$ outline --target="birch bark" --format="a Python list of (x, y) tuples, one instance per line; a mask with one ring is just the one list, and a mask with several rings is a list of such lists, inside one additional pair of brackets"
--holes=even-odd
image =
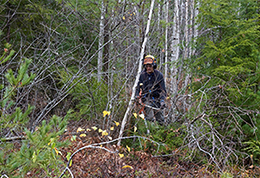
[[(189, 14), (189, 0), (187, 0), (185, 4), (185, 28), (184, 32), (185, 36), (185, 43), (186, 41), (184, 48), (185, 46), (184, 58), (186, 59), (190, 57), (189, 54), (190, 48), (189, 50), (190, 46), (189, 31), (189, 21), (190, 23)], [(185, 78), (184, 84), (184, 88), (185, 90), (189, 82), (190, 75), (188, 72)], [(184, 101), (184, 110), (186, 107), (186, 101)]]
[(165, 79), (169, 78), (168, 77), (168, 63), (167, 65), (168, 61), (168, 16), (169, 2), (170, 1), (166, 0), (165, 5), (165, 18), (166, 22), (165, 33)]
[(98, 48), (99, 46), (98, 59), (97, 72), (98, 78), (98, 82), (101, 82), (101, 77), (103, 62), (102, 60), (103, 56), (103, 50), (101, 49), (103, 45), (104, 41), (104, 19), (105, 11), (104, 0), (102, 0), (101, 5), (101, 10), (100, 23), (99, 40), (99, 44)]
[(171, 91), (174, 95), (177, 91), (177, 61), (179, 57), (179, 19), (179, 0), (175, 0), (174, 11), (174, 17), (173, 22), (174, 22), (172, 34), (171, 47), (171, 61), (172, 65), (171, 70)]

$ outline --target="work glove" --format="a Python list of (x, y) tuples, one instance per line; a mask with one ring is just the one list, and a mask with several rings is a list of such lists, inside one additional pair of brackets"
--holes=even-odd
[(165, 104), (164, 100), (161, 100), (160, 105), (160, 109), (162, 109), (166, 108), (166, 104)]

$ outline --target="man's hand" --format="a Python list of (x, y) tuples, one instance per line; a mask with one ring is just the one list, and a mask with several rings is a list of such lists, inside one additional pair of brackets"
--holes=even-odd
[(135, 95), (134, 102), (139, 103), (140, 103), (140, 96), (136, 96)]
[(165, 104), (164, 100), (161, 100), (160, 105), (160, 109), (162, 109), (166, 108), (166, 104)]

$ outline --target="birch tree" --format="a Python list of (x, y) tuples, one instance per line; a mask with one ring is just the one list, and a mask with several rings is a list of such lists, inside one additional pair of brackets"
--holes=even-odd
[(102, 73), (103, 59), (103, 47), (102, 49), (104, 42), (104, 21), (105, 11), (104, 0), (102, 0), (101, 3), (101, 7), (100, 12), (101, 10), (100, 21), (99, 38), (99, 44), (98, 61), (97, 70), (98, 82), (101, 82)]
[[(185, 36), (185, 43), (184, 58), (186, 61), (189, 57), (190, 58), (191, 45), (190, 36), (190, 27), (191, 21), (189, 13), (190, 14), (189, 8), (190, 9), (192, 8), (190, 4), (190, 0), (186, 0), (185, 7), (185, 26), (184, 30)], [(188, 91), (187, 87), (190, 82), (190, 79), (191, 75), (189, 71), (186, 73), (183, 89), (184, 87), (185, 93), (186, 95)], [(183, 99), (183, 110), (188, 110), (189, 107), (186, 101), (187, 101), (188, 98), (187, 97), (184, 101)], [(186, 67), (185, 66), (186, 70), (184, 71), (186, 71), (189, 69)]]
[(171, 42), (170, 49), (170, 59), (171, 63), (170, 70), (171, 75), (170, 76), (170, 85), (168, 89), (170, 96), (172, 96), (172, 99), (170, 100), (171, 104), (172, 107), (168, 110), (170, 119), (172, 121), (176, 119), (176, 114), (178, 114), (178, 112), (176, 109), (176, 105), (175, 98), (177, 95), (178, 90), (177, 79), (178, 69), (177, 64), (179, 57), (179, 13), (179, 0), (175, 0), (174, 3), (173, 21), (173, 25), (171, 33), (171, 38), (170, 44)]
[(165, 33), (165, 77), (167, 80), (168, 76), (168, 17), (169, 1), (167, 0), (164, 1), (165, 7), (165, 18), (166, 22)]
[(171, 71), (171, 82), (172, 88), (171, 86), (172, 92), (175, 96), (176, 95), (178, 90), (177, 85), (177, 61), (179, 57), (179, 37), (180, 39), (179, 32), (179, 0), (176, 0), (175, 3), (174, 7), (174, 11), (173, 28), (171, 42), (171, 64), (172, 62)]

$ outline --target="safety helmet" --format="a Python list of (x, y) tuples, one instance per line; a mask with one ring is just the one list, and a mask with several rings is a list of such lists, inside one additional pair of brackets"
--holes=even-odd
[(146, 55), (143, 60), (143, 65), (145, 66), (147, 64), (151, 64), (155, 70), (157, 66), (155, 57), (151, 55)]

